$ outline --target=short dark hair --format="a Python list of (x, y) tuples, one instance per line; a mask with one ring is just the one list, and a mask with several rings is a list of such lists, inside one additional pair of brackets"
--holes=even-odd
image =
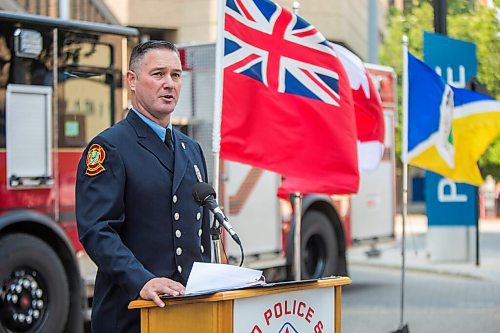
[(179, 52), (176, 46), (172, 43), (167, 41), (159, 40), (148, 40), (140, 43), (134, 47), (131, 53), (129, 64), (129, 69), (133, 71), (137, 69), (138, 64), (142, 59), (147, 52), (152, 49), (167, 49), (172, 51), (179, 55)]

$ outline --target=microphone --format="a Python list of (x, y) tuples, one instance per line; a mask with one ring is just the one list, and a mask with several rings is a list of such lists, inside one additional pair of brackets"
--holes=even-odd
[(193, 189), (193, 196), (196, 202), (201, 206), (205, 206), (210, 209), (214, 215), (215, 219), (222, 225), (234, 240), (238, 244), (241, 246), (241, 241), (229, 222), (227, 217), (224, 214), (220, 208), (216, 200), (216, 195), (215, 191), (212, 186), (204, 182), (200, 182), (196, 183)]

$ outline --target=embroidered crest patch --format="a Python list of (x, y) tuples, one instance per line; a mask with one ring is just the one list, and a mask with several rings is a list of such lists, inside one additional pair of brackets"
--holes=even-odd
[(98, 144), (93, 144), (89, 149), (87, 154), (86, 161), (87, 168), (86, 171), (86, 175), (94, 176), (105, 170), (104, 166), (102, 164), (106, 156), (104, 149)]

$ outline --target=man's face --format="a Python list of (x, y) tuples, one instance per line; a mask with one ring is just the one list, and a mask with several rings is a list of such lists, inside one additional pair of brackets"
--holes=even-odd
[(134, 95), (133, 102), (133, 106), (141, 113), (152, 116), (154, 120), (164, 126), (170, 121), (170, 114), (173, 112), (179, 98), (181, 86), (181, 74), (182, 70), (180, 60), (177, 54), (173, 51), (166, 49), (151, 49), (145, 54), (135, 70), (128, 72), (127, 77), (130, 88)]

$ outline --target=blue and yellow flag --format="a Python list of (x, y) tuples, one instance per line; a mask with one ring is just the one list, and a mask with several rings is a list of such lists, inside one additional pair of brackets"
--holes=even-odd
[(480, 185), (483, 181), (478, 168), (477, 162), (488, 146), (500, 133), (500, 102), (482, 94), (449, 86), (433, 70), (420, 60), (408, 53), (408, 109), (406, 129), (406, 150), (403, 158), (407, 163), (424, 169), (433, 171), (455, 181), (476, 185)]

